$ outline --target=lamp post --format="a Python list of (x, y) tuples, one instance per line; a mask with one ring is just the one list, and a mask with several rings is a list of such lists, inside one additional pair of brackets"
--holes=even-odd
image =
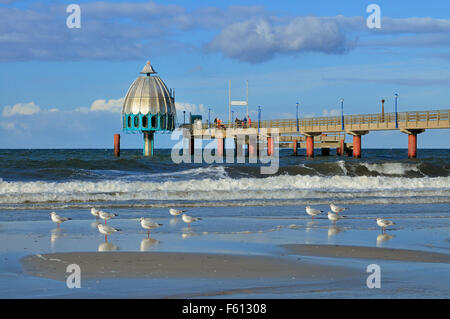
[(340, 99), (341, 105), (341, 122), (342, 126), (341, 127), (342, 131), (344, 131), (344, 114), (343, 107), (344, 99), (342, 98)]
[(230, 127), (234, 127), (234, 111), (231, 111), (231, 120)]
[(210, 128), (210, 122), (211, 124), (210, 118), (211, 108), (208, 108), (208, 128)]
[(184, 109), (183, 114), (183, 119), (184, 117), (183, 124), (185, 125), (186, 124), (185, 121), (185, 115), (186, 111)]
[(396, 92), (394, 96), (395, 96), (395, 127), (398, 128), (398, 116), (397, 109), (398, 99), (398, 95)]
[(260, 131), (261, 113), (261, 106), (258, 106), (258, 135)]
[(297, 132), (299, 132), (299, 117), (298, 112), (299, 106), (299, 102), (297, 102), (296, 105), (296, 124)]

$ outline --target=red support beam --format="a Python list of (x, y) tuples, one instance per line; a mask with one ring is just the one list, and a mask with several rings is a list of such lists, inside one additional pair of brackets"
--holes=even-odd
[(267, 154), (268, 156), (272, 156), (274, 153), (274, 142), (272, 137), (268, 137), (267, 140)]
[(408, 158), (416, 158), (417, 156), (417, 134), (408, 134)]
[(314, 157), (314, 137), (312, 136), (306, 136), (306, 153), (307, 157), (311, 158)]
[(256, 151), (256, 144), (252, 143), (249, 143), (248, 146), (248, 152), (249, 156), (257, 156)]
[(293, 155), (296, 156), (297, 156), (297, 149), (298, 143), (296, 139), (294, 140), (293, 141)]
[(114, 154), (116, 157), (120, 157), (120, 134), (114, 134)]
[(224, 154), (224, 139), (222, 138), (217, 138), (217, 155), (219, 156), (223, 156)]
[(357, 158), (361, 158), (361, 135), (353, 135), (353, 157)]

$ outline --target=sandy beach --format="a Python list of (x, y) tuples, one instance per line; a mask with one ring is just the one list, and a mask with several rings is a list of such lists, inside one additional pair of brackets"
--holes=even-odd
[(325, 279), (330, 280), (350, 276), (353, 272), (344, 268), (313, 264), (273, 257), (259, 256), (248, 256), (217, 254), (183, 253), (149, 252), (110, 252), (106, 253), (96, 252), (86, 252), (82, 253), (62, 253), (26, 256), (21, 261), (25, 272), (30, 275), (49, 278), (57, 280), (65, 280), (67, 275), (66, 268), (68, 264), (76, 264), (80, 266), (84, 279), (145, 277), (158, 278), (229, 278), (235, 279), (264, 278), (282, 278)]
[(411, 262), (436, 263), (450, 263), (450, 255), (423, 251), (400, 249), (381, 248), (375, 247), (348, 246), (338, 245), (317, 245), (295, 244), (282, 245), (291, 253), (303, 256), (315, 256), (341, 258), (353, 258), (379, 260), (387, 260)]
[[(354, 205), (349, 208), (348, 217), (334, 225), (322, 216), (312, 221), (307, 216), (299, 215), (299, 206), (235, 207), (199, 207), (191, 214), (203, 219), (188, 228), (181, 219), (170, 216), (166, 208), (126, 208), (114, 210), (119, 216), (107, 222), (123, 231), (108, 236), (108, 242), (97, 228), (98, 224), (87, 209), (66, 209), (61, 215), (72, 218), (57, 228), (43, 211), (29, 211), (11, 214), (11, 218), (18, 216), (31, 216), (38, 220), (8, 220), (0, 222), (0, 239), (2, 243), (0, 255), (0, 295), (5, 298), (271, 298), (443, 298), (450, 296), (448, 284), (449, 244), (449, 215), (445, 204), (430, 205), (392, 205), (380, 206)], [(378, 264), (382, 270), (381, 289), (369, 289), (365, 283), (368, 276), (367, 267), (372, 264)], [(78, 264), (81, 270), (81, 289), (69, 289), (65, 281), (70, 273), (66, 272), (69, 264)], [(373, 219), (382, 210), (397, 223), (383, 235)], [(150, 216), (163, 226), (151, 231), (150, 238), (139, 223), (139, 216)], [(425, 208), (429, 215), (424, 218), (420, 214)], [(322, 210), (327, 207), (316, 205)]]

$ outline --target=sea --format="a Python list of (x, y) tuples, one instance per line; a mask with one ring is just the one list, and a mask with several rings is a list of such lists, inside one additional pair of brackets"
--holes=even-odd
[(99, 206), (106, 208), (123, 208), (130, 207), (153, 208), (160, 207), (247, 206), (312, 205), (333, 203), (352, 204), (450, 203), (450, 150), (439, 150), (431, 149), (419, 150), (419, 157), (413, 160), (407, 159), (407, 149), (365, 149), (362, 160), (338, 156), (318, 156), (309, 160), (302, 154), (293, 157), (291, 150), (280, 150), (279, 170), (274, 174), (261, 174), (261, 163), (224, 164), (188, 163), (175, 164), (172, 160), (170, 150), (155, 150), (155, 157), (142, 157), (142, 150), (122, 150), (119, 158), (115, 158), (111, 149), (67, 149), (35, 150), (0, 150), (0, 220), (13, 220), (30, 218), (16, 213), (23, 210), (58, 210), (70, 208), (85, 208)]
[[(174, 163), (169, 149), (156, 149), (154, 157), (144, 157), (140, 149), (122, 149), (119, 157), (114, 157), (113, 149), (2, 149), (0, 153), (0, 256), (0, 297), (123, 297), (118, 290), (108, 289), (112, 282), (92, 283), (89, 295), (68, 291), (67, 286), (45, 281), (45, 292), (40, 278), (32, 280), (22, 272), (19, 259), (27, 255), (57, 252), (118, 250), (123, 251), (170, 251), (251, 254), (278, 254), (282, 244), (303, 244), (354, 245), (421, 250), (448, 254), (450, 250), (450, 149), (418, 149), (418, 159), (407, 159), (407, 149), (363, 149), (361, 159), (344, 156), (321, 156), (319, 151), (313, 159), (307, 159), (303, 149), (295, 157), (290, 149), (280, 149), (278, 170), (273, 174), (261, 174), (262, 163)], [(450, 298), (448, 265), (389, 262), (384, 261), (384, 273), (388, 278), (382, 291), (368, 290), (362, 281), (355, 286), (337, 284), (337, 289), (287, 290), (283, 293), (251, 294), (237, 297), (333, 298), (337, 297)], [(119, 214), (107, 224), (123, 229), (121, 233), (111, 235), (106, 248), (103, 236), (97, 230), (95, 218), (89, 213), (92, 207)], [(179, 282), (171, 286), (161, 282), (162, 290), (157, 291), (130, 284), (127, 296), (166, 297), (180, 292)], [(334, 225), (326, 218), (330, 202), (345, 207), (345, 218)], [(168, 208), (184, 209), (190, 216), (203, 218), (188, 228), (180, 219), (169, 215)], [(152, 218), (163, 226), (151, 232), (151, 246), (147, 232), (139, 226), (140, 216)], [(396, 224), (383, 235), (375, 220), (378, 216), (392, 220)], [(72, 219), (58, 228), (51, 221), (49, 215), (52, 211)], [(304, 212), (307, 205), (324, 211), (313, 220)], [(358, 267), (364, 275), (367, 263), (361, 260), (343, 264)], [(190, 281), (181, 293), (187, 296), (192, 293)], [(201, 292), (217, 288), (216, 284), (204, 285)], [(230, 283), (230, 289), (243, 284)], [(319, 258), (319, 262), (334, 262)]]

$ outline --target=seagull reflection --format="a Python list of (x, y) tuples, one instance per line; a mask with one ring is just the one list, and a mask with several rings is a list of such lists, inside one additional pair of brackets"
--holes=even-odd
[(175, 217), (173, 218), (171, 218), (169, 222), (171, 226), (174, 226), (177, 225), (180, 221), (181, 220)]
[(378, 235), (376, 240), (377, 246), (383, 246), (383, 243), (390, 240), (394, 237), (394, 235), (390, 235), (385, 233)]
[(317, 224), (316, 220), (311, 220), (307, 222), (306, 227), (306, 232), (310, 232), (314, 227), (312, 227), (316, 224)]
[(109, 242), (102, 242), (98, 247), (98, 251), (100, 252), (111, 251), (115, 251), (119, 250), (119, 247)]
[(101, 223), (98, 221), (94, 221), (96, 222), (92, 222), (91, 225), (91, 226), (93, 229), (97, 229), (99, 224)]
[(182, 239), (186, 239), (191, 237), (199, 235), (200, 234), (195, 233), (192, 229), (188, 227), (184, 227), (183, 229), (182, 227), (182, 236), (181, 234)]
[(147, 251), (151, 250), (152, 247), (157, 245), (161, 242), (153, 238), (145, 238), (141, 241), (140, 246), (140, 252)]
[(328, 236), (329, 238), (336, 235), (337, 234), (343, 231), (343, 229), (335, 225), (331, 225), (328, 230)]
[(51, 247), (54, 248), (54, 245), (58, 239), (64, 236), (62, 228), (58, 227), (51, 230), (51, 235), (50, 239), (51, 243)]

